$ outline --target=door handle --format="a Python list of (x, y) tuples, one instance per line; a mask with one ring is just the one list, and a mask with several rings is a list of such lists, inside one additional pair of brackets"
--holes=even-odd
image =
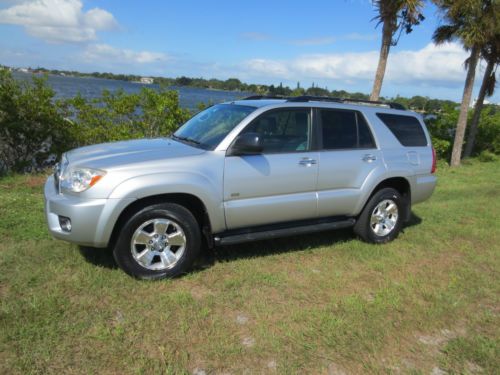
[(368, 162), (372, 162), (376, 160), (376, 156), (372, 154), (365, 154), (362, 159), (363, 161)]
[(304, 158), (299, 161), (299, 165), (309, 166), (312, 165), (317, 164), (317, 161), (313, 159), (309, 158)]

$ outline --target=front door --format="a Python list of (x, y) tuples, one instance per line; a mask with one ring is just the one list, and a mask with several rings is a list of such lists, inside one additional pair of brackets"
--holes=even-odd
[(304, 219), (315, 218), (317, 214), (317, 205), (316, 186), (318, 170), (318, 151), (311, 151), (312, 137), (311, 108), (292, 108), (267, 111), (246, 127), (241, 133), (252, 132), (259, 134), (263, 144), (263, 151), (261, 155), (227, 156), (225, 160), (224, 183), (224, 205), (227, 228), (231, 229)]

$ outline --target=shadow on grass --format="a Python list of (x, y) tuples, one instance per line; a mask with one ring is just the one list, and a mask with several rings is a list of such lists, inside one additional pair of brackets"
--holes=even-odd
[(96, 248), (80, 246), (79, 251), (86, 261), (97, 266), (103, 267), (105, 268), (114, 269), (118, 268), (113, 256), (111, 249), (107, 248)]
[[(194, 267), (195, 270), (200, 270), (208, 268), (212, 266), (217, 262), (227, 262), (245, 258), (262, 257), (297, 251), (302, 251), (325, 246), (333, 246), (336, 244), (352, 240), (356, 238), (351, 229), (341, 229), (310, 234), (245, 243), (236, 245), (216, 247), (215, 249), (208, 249), (202, 252)], [(81, 246), (79, 250), (86, 261), (97, 266), (113, 269), (118, 267), (113, 257), (112, 251), (107, 248), (94, 248)], [(410, 219), (405, 225), (402, 231), (409, 227), (419, 225), (423, 220), (412, 212)]]
[[(240, 245), (222, 246), (204, 251), (197, 263), (195, 269), (200, 269), (209, 268), (217, 262), (225, 262), (248, 258), (269, 256), (297, 251), (302, 251), (327, 246), (333, 246), (340, 243), (357, 239), (351, 228), (334, 230), (303, 235), (273, 239), (239, 244)], [(404, 226), (402, 232), (407, 228), (418, 225), (422, 222), (421, 218), (412, 212), (410, 219)]]

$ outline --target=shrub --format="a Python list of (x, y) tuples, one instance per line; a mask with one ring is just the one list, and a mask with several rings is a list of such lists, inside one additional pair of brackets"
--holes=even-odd
[(0, 174), (10, 170), (14, 171), (25, 172), (44, 165), (49, 157), (58, 154), (73, 142), (66, 122), (54, 100), (54, 92), (46, 83), (46, 79), (34, 76), (31, 82), (20, 82), (14, 79), (9, 71), (0, 68)]
[(491, 162), (498, 161), (499, 159), (499, 157), (491, 151), (485, 150), (481, 152), (478, 157), (479, 161), (484, 162)]
[(474, 153), (479, 154), (486, 150), (497, 155), (500, 155), (500, 107), (491, 105), (485, 107), (481, 113), (477, 136), (474, 148)]
[(72, 131), (79, 146), (84, 145), (137, 138), (165, 136), (169, 135), (190, 117), (189, 111), (180, 107), (177, 91), (162, 90), (156, 91), (145, 87), (138, 94), (128, 94), (123, 91), (111, 92), (104, 90), (101, 97), (92, 99), (86, 99), (79, 95), (65, 101), (65, 107), (69, 115), (73, 120)]
[(0, 174), (8, 171), (23, 172), (31, 171), (46, 166), (52, 156), (52, 162), (63, 152), (72, 148), (85, 145), (136, 138), (168, 136), (190, 117), (190, 112), (180, 107), (177, 92), (164, 89), (157, 91), (144, 87), (138, 94), (128, 94), (123, 91), (114, 92), (104, 91), (99, 98), (87, 99), (79, 95), (73, 98), (59, 101), (54, 100), (55, 93), (47, 84), (47, 78), (33, 76), (31, 82), (15, 80), (9, 71), (2, 69), (0, 73)]

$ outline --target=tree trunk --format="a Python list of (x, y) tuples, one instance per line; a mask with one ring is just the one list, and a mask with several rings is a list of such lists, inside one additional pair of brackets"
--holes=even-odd
[(475, 106), (474, 112), (471, 124), (468, 138), (464, 152), (464, 157), (470, 157), (474, 148), (475, 138), (477, 134), (480, 117), (481, 112), (483, 107), (484, 101), (486, 94), (489, 79), (493, 71), (495, 65), (492, 59), (490, 59), (487, 64), (483, 79), (477, 100)]
[(479, 57), (479, 50), (477, 47), (473, 47), (471, 51), (466, 79), (464, 89), (458, 122), (457, 123), (450, 165), (453, 167), (460, 165), (464, 137), (467, 124), (467, 116), (473, 89), (476, 68)]
[(382, 42), (380, 50), (379, 59), (374, 82), (371, 95), (370, 96), (370, 100), (374, 101), (378, 101), (380, 94), (383, 81), (385, 73), (390, 48), (392, 41), (392, 32), (391, 28), (386, 21), (383, 26), (383, 33)]

